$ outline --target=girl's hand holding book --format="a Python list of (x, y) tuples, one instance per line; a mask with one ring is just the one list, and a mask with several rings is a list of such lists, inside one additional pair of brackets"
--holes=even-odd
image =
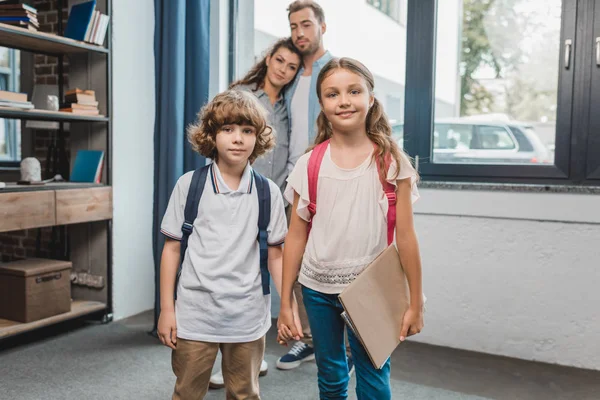
[(423, 328), (424, 324), (423, 319), (423, 308), (421, 307), (418, 308), (410, 307), (404, 315), (400, 338), (399, 338), (402, 343), (407, 337), (420, 333)]

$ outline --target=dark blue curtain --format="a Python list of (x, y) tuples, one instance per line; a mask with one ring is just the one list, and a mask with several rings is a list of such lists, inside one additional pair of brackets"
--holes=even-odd
[(180, 175), (205, 165), (205, 159), (193, 152), (186, 138), (186, 127), (194, 121), (199, 110), (208, 101), (209, 79), (209, 48), (210, 0), (155, 0), (155, 62), (156, 84), (155, 162), (153, 245), (155, 268), (155, 317), (153, 333), (156, 334), (156, 327), (160, 310), (159, 282), (160, 278), (159, 267), (164, 238), (159, 232), (161, 222), (172, 190)]

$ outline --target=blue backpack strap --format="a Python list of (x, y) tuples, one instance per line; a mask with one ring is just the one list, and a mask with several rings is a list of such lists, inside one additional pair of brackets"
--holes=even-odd
[(253, 171), (259, 203), (258, 233), (258, 237), (260, 253), (260, 266), (263, 294), (265, 295), (270, 294), (270, 275), (268, 267), (268, 237), (267, 228), (270, 222), (271, 206), (271, 197), (269, 183), (267, 179), (257, 172)]
[(182, 237), (180, 243), (180, 261), (176, 277), (174, 294), (176, 300), (178, 283), (182, 270), (183, 263), (188, 244), (189, 237), (193, 231), (193, 225), (198, 213), (198, 208), (208, 174), (211, 168), (210, 164), (194, 171), (186, 200), (184, 212), (184, 222), (182, 226)]

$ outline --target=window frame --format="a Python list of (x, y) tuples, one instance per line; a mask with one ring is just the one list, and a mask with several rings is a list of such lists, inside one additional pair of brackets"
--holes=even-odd
[[(9, 143), (14, 143), (8, 150), (9, 154), (9, 158), (0, 158), (0, 168), (14, 168), (20, 166), (21, 158), (17, 159), (19, 152), (17, 144), (19, 142), (18, 138), (21, 134), (21, 130), (18, 129), (19, 121), (12, 119), (3, 119), (6, 129), (6, 136), (7, 148)], [(17, 64), (17, 50), (12, 48), (7, 48), (9, 56), (9, 67), (0, 67), (0, 74), (4, 75), (8, 75), (8, 91), (18, 91), (20, 86), (19, 84), (20, 76), (19, 66)]]
[[(404, 141), (405, 151), (413, 157), (423, 180), (560, 184), (599, 184), (593, 179), (600, 179), (600, 137), (592, 132), (600, 132), (600, 117), (590, 112), (591, 107), (600, 107), (600, 66), (593, 71), (596, 75), (592, 83), (589, 71), (593, 54), (589, 49), (589, 41), (592, 36), (592, 26), (595, 30), (594, 38), (600, 37), (600, 7), (594, 8), (594, 2), (599, 0), (563, 0), (562, 9), (559, 81), (557, 104), (555, 163), (551, 165), (436, 164), (429, 162), (432, 155), (432, 138), (435, 110), (435, 96), (437, 0), (409, 0), (408, 7)], [(563, 64), (566, 39), (572, 40), (571, 60), (568, 70)], [(598, 90), (590, 91), (590, 84), (595, 84)], [(582, 7), (586, 10), (578, 13), (578, 7)]]

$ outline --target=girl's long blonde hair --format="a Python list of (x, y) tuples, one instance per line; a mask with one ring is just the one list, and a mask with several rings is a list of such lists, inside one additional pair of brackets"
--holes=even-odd
[[(368, 138), (376, 145), (376, 150), (373, 155), (373, 162), (379, 162), (380, 179), (387, 180), (386, 157), (391, 156), (396, 163), (396, 167), (394, 173), (394, 179), (399, 175), (402, 156), (407, 157), (392, 138), (392, 128), (380, 102), (374, 97), (374, 102), (367, 115), (366, 120), (366, 130)], [(361, 77), (365, 80), (370, 94), (373, 94), (374, 86), (374, 77), (367, 67), (358, 61), (351, 58), (334, 58), (327, 63), (319, 73), (317, 81), (317, 93), (320, 104), (322, 101), (322, 97), (321, 86), (324, 80), (338, 69), (344, 69)], [(312, 148), (332, 137), (332, 129), (331, 125), (322, 109), (317, 120), (317, 128), (318, 132)]]

